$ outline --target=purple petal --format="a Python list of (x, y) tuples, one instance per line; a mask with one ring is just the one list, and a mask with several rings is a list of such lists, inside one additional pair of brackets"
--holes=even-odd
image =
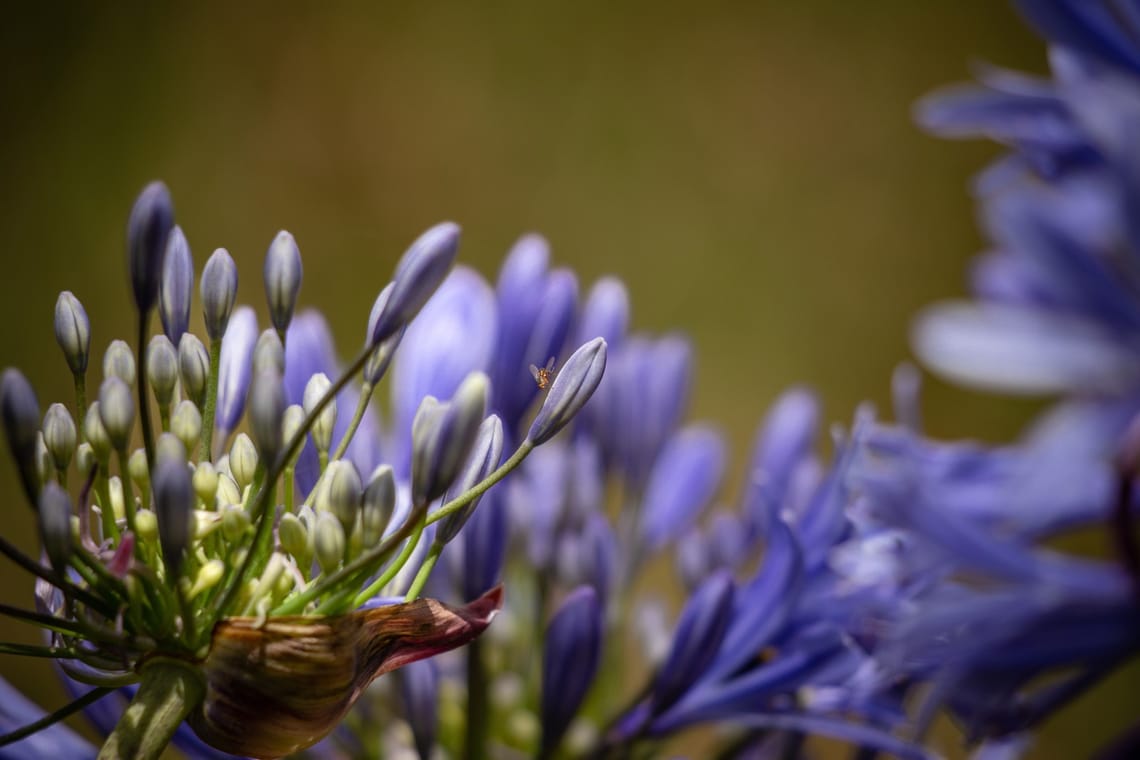
[(680, 431), (667, 443), (655, 465), (646, 488), (641, 525), (642, 540), (649, 550), (656, 550), (683, 533), (712, 498), (719, 487), (725, 466), (726, 446), (719, 433), (707, 427), (691, 426)]

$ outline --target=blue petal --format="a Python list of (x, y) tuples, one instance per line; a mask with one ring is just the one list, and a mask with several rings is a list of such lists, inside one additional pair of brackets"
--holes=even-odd
[(232, 313), (223, 338), (219, 366), (219, 379), (215, 425), (217, 429), (227, 434), (235, 429), (244, 411), (251, 375), (253, 350), (259, 334), (256, 315), (250, 306), (240, 306)]
[[(94, 758), (97, 753), (95, 748), (62, 723), (57, 723), (20, 741), (0, 749), (0, 758), (7, 760), (60, 760), (64, 758)], [(0, 734), (9, 733), (44, 717), (45, 712), (26, 698), (4, 679), (0, 677)]]
[(691, 426), (678, 432), (668, 442), (655, 463), (646, 489), (641, 520), (641, 534), (645, 547), (651, 551), (658, 549), (682, 534), (714, 496), (720, 484), (725, 467), (726, 447), (720, 434), (708, 427)]
[(1134, 41), (1136, 30), (1124, 30), (1103, 3), (1086, 0), (1015, 0), (1015, 5), (1031, 25), (1051, 42), (1074, 50), (1093, 58), (1140, 73), (1140, 53)]
[(549, 755), (557, 746), (580, 706), (595, 677), (600, 659), (602, 639), (602, 612), (596, 592), (591, 587), (580, 587), (568, 595), (550, 621), (544, 639), (541, 710), (543, 756)]

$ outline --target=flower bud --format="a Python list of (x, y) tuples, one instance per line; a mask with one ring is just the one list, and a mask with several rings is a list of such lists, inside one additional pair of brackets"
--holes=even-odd
[(135, 521), (135, 530), (140, 540), (152, 544), (159, 539), (158, 520), (156, 515), (152, 510), (146, 509), (140, 509), (136, 512)]
[(539, 445), (547, 441), (559, 432), (585, 404), (596, 389), (604, 373), (606, 361), (606, 341), (602, 338), (596, 338), (576, 349), (556, 377), (526, 437), (532, 444)]
[(299, 250), (292, 235), (286, 231), (280, 231), (270, 246), (264, 262), (264, 281), (271, 321), (276, 329), (283, 335), (292, 319), (302, 279), (302, 264)]
[(331, 573), (339, 566), (344, 557), (346, 545), (346, 539), (345, 532), (341, 524), (335, 516), (327, 512), (322, 512), (317, 515), (317, 519), (314, 535), (314, 548), (316, 559), (323, 572)]
[(486, 411), (489, 382), (485, 374), (477, 372), (470, 374), (462, 383), (450, 402), (429, 409), (421, 422), (420, 417), (424, 410), (423, 405), (413, 425), (412, 492), (414, 504), (426, 504), (441, 496), (458, 474), (471, 449)]
[[(364, 381), (374, 386), (381, 379), (387, 370), (403, 337), (406, 328), (406, 324), (378, 344), (365, 364), (363, 375)], [(386, 306), (395, 284), (390, 282), (381, 292), (376, 299), (370, 312), (366, 334), (366, 345), (369, 345), (377, 323)]]
[[(309, 430), (314, 444), (319, 452), (326, 453), (330, 450), (337, 414), (335, 397), (324, 407)], [(333, 385), (325, 373), (319, 373), (312, 376), (307, 383), (304, 390), (302, 403), (306, 415), (311, 414), (321, 400)]]
[(282, 430), (284, 414), (287, 407), (287, 402), (282, 375), (272, 369), (258, 371), (252, 384), (248, 414), (251, 432), (261, 458), (270, 466), (275, 462), (283, 447), (284, 438)]
[(91, 443), (84, 442), (79, 444), (76, 450), (75, 459), (78, 470), (85, 479), (97, 465), (97, 458)]
[(355, 466), (349, 460), (337, 460), (329, 463), (324, 478), (326, 485), (319, 494), (318, 509), (332, 513), (340, 522), (346, 535), (351, 535), (361, 505), (362, 495), (362, 484)]
[(54, 481), (48, 481), (40, 493), (37, 513), (40, 533), (44, 548), (52, 567), (59, 573), (64, 573), (70, 558), (73, 547), (72, 527), (71, 523), (72, 507), (70, 499), (66, 491)]
[(210, 362), (209, 355), (201, 340), (191, 333), (185, 333), (180, 340), (178, 348), (179, 369), (183, 390), (188, 398), (200, 409), (204, 407), (210, 371)]
[(19, 370), (9, 368), (5, 370), (0, 381), (0, 412), (10, 452), (17, 465), (23, 487), (30, 505), (36, 505), (38, 501), (39, 487), (35, 461), (37, 436), (41, 417), (37, 398), (30, 384)]
[(64, 291), (59, 294), (55, 308), (54, 326), (56, 339), (73, 374), (79, 375), (85, 372), (88, 364), (90, 345), (90, 323), (85, 310), (80, 301), (69, 291)]
[(212, 341), (221, 339), (225, 333), (235, 301), (238, 282), (237, 268), (230, 254), (223, 248), (217, 248), (204, 266), (200, 286), (200, 291), (207, 334)]
[(288, 443), (296, 435), (304, 421), (305, 417), (304, 409), (299, 404), (291, 404), (285, 410), (283, 414), (282, 427), (282, 433), (283, 443)]
[(438, 712), (439, 698), (440, 674), (435, 660), (427, 659), (412, 663), (397, 671), (405, 717), (412, 729), (417, 754), (421, 760), (431, 760), (436, 740), (439, 718)]
[(156, 335), (151, 340), (148, 346), (146, 358), (146, 365), (147, 376), (156, 400), (161, 408), (167, 408), (172, 402), (179, 375), (179, 360), (173, 344), (165, 335)]
[(225, 563), (219, 559), (211, 559), (200, 568), (186, 597), (192, 600), (198, 595), (214, 587), (221, 581), (225, 574)]
[(37, 432), (36, 439), (35, 464), (38, 481), (41, 486), (46, 481), (52, 478), (54, 469), (54, 465), (45, 443), (42, 432)]
[(135, 419), (135, 405), (133, 396), (127, 383), (117, 375), (109, 375), (101, 385), (99, 393), (99, 414), (111, 445), (117, 451), (125, 451), (128, 446)]
[(284, 347), (276, 330), (268, 329), (261, 332), (254, 347), (252, 365), (254, 375), (262, 370), (269, 370), (278, 374), (283, 374), (285, 367), (285, 356)]
[(114, 376), (119, 378), (129, 387), (133, 387), (136, 380), (136, 366), (134, 354), (129, 346), (125, 341), (116, 339), (110, 343), (103, 357), (103, 373), (105, 378)]
[(578, 710), (596, 674), (599, 662), (602, 639), (602, 612), (597, 595), (591, 587), (580, 587), (569, 594), (555, 613), (547, 627), (544, 640), (542, 681), (541, 716), (542, 727), (541, 756), (551, 756)]
[(128, 460), (128, 472), (131, 480), (141, 492), (146, 493), (149, 489), (149, 475), (147, 458), (145, 450), (140, 448), (132, 452)]
[(129, 269), (135, 303), (139, 313), (146, 313), (153, 308), (158, 297), (159, 284), (168, 238), (173, 227), (174, 213), (171, 199), (165, 184), (153, 181), (142, 190), (133, 207), (129, 218), (127, 234)]
[(377, 319), (371, 334), (371, 344), (376, 345), (393, 335), (416, 315), (446, 276), (456, 256), (460, 231), (458, 226), (449, 221), (431, 228), (417, 239), (403, 256), (398, 264), (393, 282), (393, 287), (384, 310)]
[(218, 490), (219, 480), (219, 475), (211, 463), (206, 460), (197, 464), (192, 479), (192, 485), (198, 499), (204, 504), (206, 509), (214, 508), (214, 501)]
[(231, 475), (219, 472), (215, 500), (215, 505), (218, 510), (235, 505), (240, 505), (241, 501), (241, 490)]
[(99, 401), (94, 401), (89, 405), (84, 422), (84, 437), (91, 445), (96, 456), (99, 461), (105, 462), (112, 451), (111, 441), (108, 433), (103, 423)]
[[(445, 503), (465, 493), (485, 478), (498, 467), (503, 449), (503, 428), (500, 418), (495, 415), (490, 415), (481, 424), (478, 430), (475, 442), (461, 472), (444, 497)], [(437, 532), (435, 541), (441, 544), (446, 544), (456, 537), (476, 508), (480, 498), (476, 498), (461, 510), (444, 519)]]
[(244, 306), (237, 309), (232, 316), (222, 342), (219, 364), (219, 378), (215, 427), (227, 434), (235, 429), (245, 409), (246, 399), (252, 373), (252, 354), (259, 334), (256, 316), (252, 308)]
[(250, 516), (239, 504), (231, 504), (222, 513), (222, 529), (224, 537), (230, 542), (235, 542), (239, 539), (248, 531), (252, 524)]
[(108, 482), (112, 512), (116, 520), (124, 520), (126, 512), (123, 483), (119, 476), (112, 476)]
[(240, 433), (235, 439), (231, 447), (229, 458), (229, 465), (230, 471), (239, 488), (243, 489), (251, 483), (259, 460), (257, 450), (251, 438), (244, 433)]
[(171, 418), (170, 427), (172, 433), (178, 437), (188, 451), (193, 450), (198, 442), (201, 434), (202, 424), (201, 415), (197, 407), (192, 401), (184, 400), (177, 405)]
[(396, 488), (393, 468), (389, 465), (380, 465), (374, 470), (362, 495), (361, 520), (361, 541), (364, 548), (370, 548), (380, 541), (395, 509), (396, 497)]
[(173, 345), (177, 345), (182, 335), (188, 331), (189, 325), (194, 274), (193, 261), (188, 243), (180, 227), (174, 225), (168, 237), (162, 271), (162, 278), (159, 293), (159, 312), (165, 335)]
[(506, 502), (501, 491), (491, 489), (488, 500), (473, 513), (460, 534), (462, 572), (460, 585), (464, 599), (474, 599), (496, 585), (501, 575), (506, 553), (508, 534), (508, 512)]
[(693, 425), (676, 432), (667, 442), (659, 455), (651, 473), (645, 490), (643, 512), (639, 527), (642, 541), (649, 550), (656, 550), (678, 537), (696, 518), (717, 492), (724, 472), (727, 453), (723, 438), (717, 431), (707, 426)]
[(308, 530), (305, 524), (296, 516), (290, 513), (285, 513), (278, 524), (278, 537), (281, 547), (292, 556), (297, 559), (299, 564), (303, 564), (303, 560), (310, 555), (311, 551)]
[(54, 403), (48, 409), (44, 417), (43, 426), (43, 435), (45, 444), (56, 469), (62, 471), (67, 469), (76, 450), (78, 442), (78, 433), (76, 425), (69, 411), (62, 404)]

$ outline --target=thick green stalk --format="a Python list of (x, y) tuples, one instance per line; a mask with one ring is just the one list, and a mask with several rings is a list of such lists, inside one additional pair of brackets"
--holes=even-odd
[(352, 608), (358, 607), (366, 601), (374, 596), (389, 583), (393, 580), (410, 558), (419, 542), (425, 527), (425, 521), (421, 518), (415, 523), (412, 533), (400, 554), (389, 566), (381, 576), (357, 595), (353, 601)]
[(83, 443), (86, 439), (84, 426), (87, 410), (87, 397), (85, 373), (73, 373), (76, 398), (79, 441)]
[(438, 560), (444, 546), (438, 542), (433, 542), (428, 554), (416, 575), (414, 580), (406, 594), (405, 602), (413, 601), (419, 596)]
[(179, 725), (205, 698), (205, 685), (201, 675), (189, 664), (165, 658), (156, 658), (144, 666), (137, 692), (98, 755), (99, 760), (153, 760), (161, 756)]
[(205, 401), (205, 407), (202, 417), (202, 432), (199, 456), (199, 461), (212, 461), (212, 441), (215, 423), (220, 366), (221, 339), (211, 340), (210, 351), (210, 369)]

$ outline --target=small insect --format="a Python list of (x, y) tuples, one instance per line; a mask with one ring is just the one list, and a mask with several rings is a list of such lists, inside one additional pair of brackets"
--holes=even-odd
[(529, 365), (530, 372), (540, 390), (544, 390), (548, 388), (554, 379), (555, 374), (554, 369), (555, 357), (551, 356), (544, 367), (540, 368), (533, 364)]

